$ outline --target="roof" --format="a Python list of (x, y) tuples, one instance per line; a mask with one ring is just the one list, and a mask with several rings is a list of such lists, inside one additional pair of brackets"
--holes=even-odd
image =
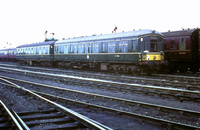
[(166, 32), (164, 32), (162, 33), (164, 37), (171, 37), (184, 36), (190, 36), (192, 33), (198, 31), (196, 32), (200, 31), (200, 29), (187, 29), (189, 30), (184, 30), (174, 31), (170, 32), (172, 31)]
[(69, 39), (61, 40), (56, 42), (56, 44), (62, 43), (75, 42), (93, 41), (103, 40), (110, 39), (124, 38), (135, 37), (139, 37), (143, 35), (153, 34), (151, 33), (162, 35), (162, 34), (153, 30), (146, 29), (146, 30), (131, 31), (129, 32), (115, 33), (102, 35), (98, 35), (85, 37), (81, 37)]
[(16, 50), (16, 48), (10, 48), (8, 49), (0, 49), (0, 51), (5, 51), (12, 50)]
[(35, 43), (23, 45), (16, 47), (19, 48), (26, 47), (30, 47), (39, 46), (48, 45), (52, 44), (56, 42), (56, 40), (52, 40), (54, 41), (46, 41), (38, 43)]

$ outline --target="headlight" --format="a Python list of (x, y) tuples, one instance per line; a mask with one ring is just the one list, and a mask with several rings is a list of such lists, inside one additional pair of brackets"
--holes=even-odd
[(144, 53), (145, 54), (149, 53), (149, 51), (147, 50), (145, 50)]

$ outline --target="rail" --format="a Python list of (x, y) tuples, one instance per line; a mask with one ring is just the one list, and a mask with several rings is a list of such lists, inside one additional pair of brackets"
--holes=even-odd
[(63, 91), (67, 91), (73, 93), (77, 93), (91, 96), (96, 97), (104, 98), (105, 100), (105, 98), (111, 100), (115, 100), (129, 103), (136, 104), (144, 106), (148, 106), (153, 108), (157, 108), (158, 109), (159, 107), (159, 111), (161, 109), (165, 109), (172, 110), (178, 112), (191, 114), (200, 116), (200, 112), (196, 111), (193, 111), (184, 109), (176, 108), (165, 106), (153, 104), (142, 102), (129, 100), (115, 97), (108, 96), (97, 94), (96, 94), (85, 92), (80, 91), (76, 90), (69, 89), (63, 88), (58, 87), (44, 84), (36, 83), (28, 81), (21, 80), (7, 77), (3, 76), (0, 76), (1, 77), (5, 79), (6, 79), (19, 82), (25, 83), (38, 86), (40, 87), (44, 87), (58, 90)]
[[(20, 89), (38, 98), (49, 104), (53, 105), (54, 106), (58, 109), (62, 111), (70, 116), (74, 119), (75, 119), (88, 127), (92, 129), (110, 130), (112, 129), (108, 127), (95, 121), (84, 116), (69, 109), (63, 106), (58, 104), (43, 97), (27, 89), (17, 85), (5, 79), (1, 78), (0, 79), (1, 80), (8, 83), (9, 85), (10, 83), (10, 86)], [(23, 127), (19, 128), (22, 129), (22, 128)]]
[[(166, 87), (162, 87), (150, 85), (145, 85), (130, 83), (124, 83), (112, 81), (104, 80), (100, 79), (86, 78), (77, 76), (73, 76), (61, 74), (56, 74), (36, 72), (24, 70), (16, 69), (7, 68), (3, 67), (0, 67), (1, 68), (6, 70), (10, 70), (19, 72), (27, 74), (34, 74), (42, 76), (45, 75), (54, 78), (59, 78), (73, 80), (81, 80), (86, 82), (89, 84), (94, 84), (98, 85), (99, 83), (102, 85), (109, 85), (115, 86), (114, 88), (120, 87), (123, 86), (123, 87), (119, 89), (123, 89), (125, 90), (127, 86), (130, 92), (131, 91), (130, 88), (134, 90), (135, 91), (140, 91), (151, 90), (147, 93), (154, 92), (158, 91), (158, 94), (164, 95), (167, 94), (163, 92), (171, 93), (175, 94), (176, 94), (175, 96), (182, 98), (182, 97), (187, 98), (188, 98), (187, 95), (192, 95), (191, 99), (192, 98), (193, 98), (198, 101), (199, 99), (200, 92), (198, 91), (194, 91), (186, 90), (175, 88)], [(110, 87), (112, 86), (108, 86)]]
[(1, 100), (0, 101), (1, 106), (3, 106), (3, 108), (6, 112), (10, 118), (10, 120), (11, 118), (14, 123), (17, 129), (18, 127), (19, 130), (23, 130), (23, 128), (20, 124), (15, 117), (11, 112)]
[(15, 116), (18, 122), (19, 122), (23, 129), (30, 130), (30, 129), (18, 115), (13, 109), (11, 109), (11, 113)]

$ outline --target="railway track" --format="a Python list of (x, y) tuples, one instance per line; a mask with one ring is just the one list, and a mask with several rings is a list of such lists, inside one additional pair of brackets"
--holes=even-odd
[[(41, 84), (31, 82), (4, 77), (2, 77), (11, 80), (18, 83), (28, 84), (29, 85), (24, 85), (36, 93), (54, 100), (62, 102), (70, 102), (73, 104), (79, 104), (79, 106), (88, 106), (91, 108), (100, 109), (106, 111), (110, 111), (116, 113), (120, 113), (121, 115), (125, 115), (142, 119), (146, 121), (150, 121), (155, 123), (160, 124), (163, 126), (169, 126), (169, 124), (175, 128), (186, 128), (195, 129), (200, 128), (200, 124), (199, 127), (194, 125), (198, 125), (198, 118), (200, 118), (200, 112), (170, 107), (147, 103), (134, 101), (125, 99), (108, 96), (101, 95), (67, 89)], [(182, 120), (185, 119), (185, 123), (184, 121), (177, 120), (177, 118), (172, 119), (168, 120), (167, 119), (163, 119), (162, 116), (166, 116), (166, 112), (167, 113), (169, 118), (169, 116), (173, 117), (177, 117)], [(158, 116), (149, 116), (151, 115), (160, 115)], [(139, 112), (135, 113), (134, 112), (139, 110)], [(114, 107), (111, 105), (115, 103)], [(65, 95), (71, 95), (67, 97)], [(129, 108), (135, 108), (133, 109), (129, 110), (131, 109)], [(120, 104), (119, 107), (117, 104)], [(45, 89), (49, 89), (48, 91)], [(193, 124), (193, 126), (191, 125), (189, 124)], [(123, 106), (123, 108), (121, 107), (120, 106)], [(104, 104), (101, 103), (104, 102)]]
[(23, 123), (23, 121), (19, 120), (18, 115), (13, 111), (15, 110), (9, 110), (7, 106), (0, 100), (0, 129), (17, 129), (21, 130), (26, 129), (28, 130), (29, 129), (26, 124)]
[(200, 91), (200, 77), (183, 76), (177, 75), (164, 75), (154, 74), (154, 75), (149, 77), (149, 76), (138, 77), (130, 76), (122, 76), (107, 74), (99, 74), (80, 72), (81, 71), (74, 73), (74, 71), (65, 71), (56, 69), (41, 68), (37, 67), (33, 67), (21, 66), (19, 67), (15, 65), (10, 65), (0, 64), (2, 66), (6, 66), (14, 68), (23, 69), (24, 71), (24, 69), (32, 71), (46, 72), (50, 72), (56, 74), (72, 75), (75, 76), (89, 78), (99, 79), (111, 81), (115, 81), (125, 83), (139, 84), (148, 85), (148, 84), (156, 86), (168, 87), (177, 88), (181, 89), (188, 90)]
[[(198, 82), (198, 77), (196, 77), (197, 80), (192, 80), (191, 78), (187, 78), (188, 76), (184, 76), (180, 79), (174, 79), (172, 75), (170, 80), (174, 81), (172, 82), (187, 81), (184, 83), (192, 86), (192, 87), (187, 90), (183, 89), (169, 88), (171, 87), (171, 83), (168, 84), (169, 87), (163, 87), (151, 85), (146, 85), (152, 82), (147, 76), (143, 77), (139, 77), (140, 80), (144, 80), (144, 84), (136, 83), (132, 83), (131, 79), (135, 81), (138, 77), (120, 76), (118, 77), (126, 77), (121, 79), (117, 78), (118, 76), (114, 76), (98, 74), (86, 74), (82, 76), (79, 72), (77, 76), (66, 75), (66, 70), (63, 74), (56, 74), (63, 70), (56, 70), (59, 72), (54, 72), (53, 69), (46, 69), (49, 71), (53, 71), (53, 73), (40, 72), (41, 67), (37, 70), (38, 72), (28, 70), (14, 69), (8, 68), (4, 71), (2, 67), (1, 71), (4, 72), (15, 73), (21, 75), (41, 79), (48, 80), (57, 82), (60, 84), (67, 84), (77, 86), (89, 86), (92, 88), (102, 88), (103, 90), (129, 92), (143, 94), (153, 96), (159, 96), (163, 98), (170, 98), (177, 99), (180, 101), (190, 101), (199, 103), (199, 97), (200, 97), (198, 89), (193, 89), (193, 85), (188, 83), (196, 83), (196, 88), (200, 83)], [(162, 114), (164, 112), (173, 113), (177, 113), (180, 115), (167, 115), (175, 119), (175, 120), (170, 120), (163, 118), (163, 120), (167, 121), (164, 123), (156, 123), (166, 126), (170, 124), (174, 127), (181, 128), (181, 127), (169, 122), (176, 122), (176, 118), (181, 118), (185, 116), (191, 117), (191, 119), (188, 118), (189, 122), (180, 122), (183, 124), (188, 125), (192, 124), (193, 129), (198, 129), (199, 123), (197, 120), (196, 125), (193, 120), (195, 119), (199, 119), (198, 111), (184, 110), (177, 108), (173, 108), (152, 104), (147, 103), (143, 102), (142, 103), (125, 100), (120, 101), (112, 97), (106, 96), (101, 97), (102, 95), (91, 94), (86, 96), (84, 96), (88, 98), (98, 99), (105, 103), (105, 99), (113, 101), (113, 104), (118, 104), (118, 102), (122, 106), (129, 106), (127, 107), (123, 107), (124, 109), (115, 109), (119, 111), (114, 111), (108, 106), (104, 105), (104, 103), (98, 104), (93, 104), (91, 100), (79, 100), (84, 97), (81, 93), (78, 94), (72, 91), (68, 92), (69, 94), (55, 90), (52, 90), (53, 93), (45, 92), (45, 90), (41, 92), (38, 88), (36, 90), (32, 90), (42, 95), (60, 102), (70, 102), (73, 104), (80, 104), (77, 106), (83, 106), (90, 107), (96, 109), (103, 109), (107, 111), (112, 111), (112, 112), (124, 115), (129, 115), (134, 112), (130, 111), (125, 110), (131, 108), (143, 110), (147, 109), (147, 113), (142, 113), (144, 115), (148, 117), (152, 113), (156, 114), (150, 111), (159, 112), (160, 116), (167, 116)], [(73, 98), (62, 96), (65, 95), (71, 95), (75, 97), (80, 97), (78, 98)], [(145, 120), (155, 123), (157, 121), (146, 119), (145, 117), (144, 121)], [(142, 115), (139, 113), (134, 113), (133, 115), (139, 118), (135, 115)], [(63, 95), (55, 95), (55, 93), (63, 93)], [(152, 78), (155, 83), (159, 78), (154, 79)], [(167, 84), (167, 81), (168, 80), (161, 81)], [(75, 71), (73, 71), (67, 71), (67, 72), (71, 73)], [(149, 80), (149, 83), (145, 81), (145, 79)], [(123, 105), (119, 102), (125, 103)], [(30, 86), (36, 86), (34, 85), (27, 85)], [(100, 79), (94, 79), (98, 77)], [(120, 108), (120, 107), (116, 105), (116, 107)], [(156, 118), (160, 119), (159, 116)], [(144, 119), (142, 117), (139, 119)], [(163, 80), (161, 77), (160, 80)], [(186, 79), (182, 78), (186, 77)], [(36, 85), (37, 87), (40, 85)], [(99, 108), (96, 106), (100, 106)], [(88, 78), (82, 78), (87, 77)]]
[(0, 67), (1, 69), (0, 71), (3, 71), (7, 73), (9, 72), (11, 73), (15, 73), (13, 72), (19, 73), (22, 75), (43, 79), (54, 80), (63, 83), (71, 84), (73, 85), (88, 86), (101, 88), (117, 90), (124, 91), (128, 91), (134, 93), (142, 93), (146, 95), (154, 95), (158, 96), (162, 98), (171, 98), (176, 99), (182, 101), (189, 101), (200, 102), (200, 93), (199, 91), (195, 91), (180, 89), (168, 87), (164, 87), (149, 85), (138, 84), (119, 82), (106, 80), (90, 78), (86, 78), (77, 76), (66, 75), (60, 74), (56, 74), (40, 72), (36, 72), (25, 70), (10, 68)]
[(17, 89), (17, 91), (23, 91), (22, 93), (28, 94), (28, 96), (31, 96), (37, 99), (37, 100), (41, 100), (43, 102), (48, 104), (55, 109), (36, 111), (17, 112), (19, 113), (13, 112), (19, 120), (24, 121), (24, 124), (29, 127), (27, 129), (74, 129), (112, 129), (95, 121), (88, 118), (69, 109), (52, 101), (45, 98), (27, 89), (17, 85), (3, 78), (0, 78), (1, 82), (1, 84), (5, 85), (9, 87), (12, 87), (12, 89)]

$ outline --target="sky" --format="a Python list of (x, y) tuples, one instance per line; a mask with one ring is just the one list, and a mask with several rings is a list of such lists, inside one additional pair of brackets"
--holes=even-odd
[(75, 37), (96, 35), (112, 33), (113, 29), (117, 26), (117, 32), (138, 30), (141, 29), (152, 29), (161, 32), (165, 32), (169, 30), (180, 30), (183, 28), (200, 28), (200, 11), (199, 0), (129, 0), (0, 0), (0, 49), (16, 47), (20, 45), (41, 42), (45, 40), (45, 32), (48, 31), (47, 36), (49, 38), (53, 38), (51, 33), (55, 33), (54, 37), (58, 39)]

